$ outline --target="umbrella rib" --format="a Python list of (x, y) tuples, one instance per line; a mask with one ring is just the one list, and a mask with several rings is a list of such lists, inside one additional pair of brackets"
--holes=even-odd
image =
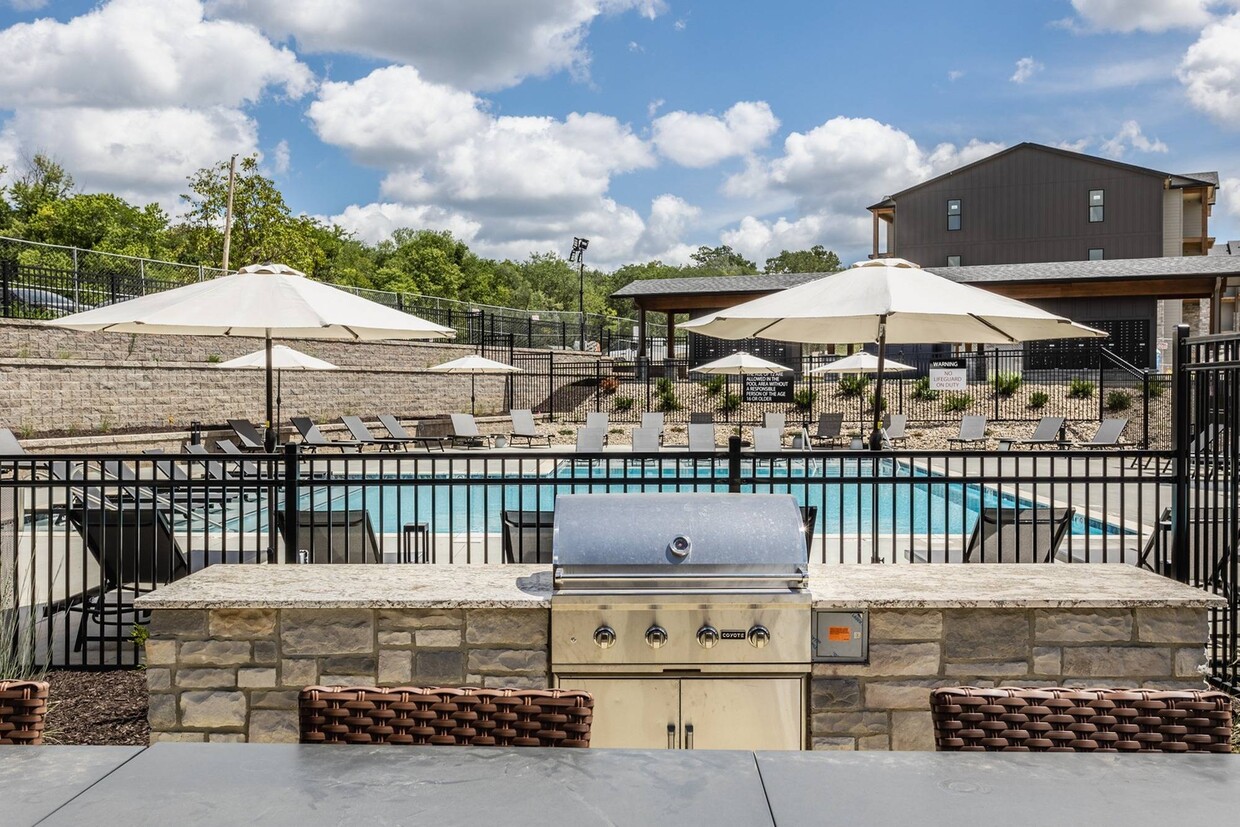
[(1015, 343), (1021, 340), (1019, 340), (1013, 337), (1008, 333), (1000, 328), (977, 315), (970, 312), (969, 316), (994, 331), (1007, 338), (1010, 343)]

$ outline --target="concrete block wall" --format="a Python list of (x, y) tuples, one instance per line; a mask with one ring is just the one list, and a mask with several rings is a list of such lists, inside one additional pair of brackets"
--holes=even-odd
[(934, 746), (929, 706), (929, 690), (942, 686), (1021, 686), (1060, 685), (1090, 687), (1204, 688), (1201, 670), (1205, 664), (1206, 608), (1147, 608), (1121, 609), (988, 609), (870, 610), (870, 655), (868, 665), (814, 665), (810, 693), (812, 749), (932, 750)]

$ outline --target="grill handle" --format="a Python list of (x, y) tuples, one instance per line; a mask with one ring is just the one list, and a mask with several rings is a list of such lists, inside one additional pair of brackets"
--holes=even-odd
[(560, 585), (566, 582), (581, 583), (605, 583), (623, 581), (665, 581), (682, 576), (687, 581), (737, 581), (758, 583), (773, 581), (807, 585), (808, 575), (804, 571), (791, 574), (784, 572), (760, 572), (752, 573), (732, 572), (695, 573), (684, 575), (674, 575), (664, 572), (569, 574), (564, 573), (561, 569), (556, 569), (553, 578), (555, 585)]
[(672, 750), (676, 748), (675, 743), (676, 725), (673, 723), (668, 723), (667, 728), (668, 744), (667, 749)]

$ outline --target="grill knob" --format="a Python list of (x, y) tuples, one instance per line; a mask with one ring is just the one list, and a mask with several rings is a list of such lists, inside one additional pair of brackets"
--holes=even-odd
[(709, 625), (704, 625), (697, 633), (697, 642), (704, 648), (711, 649), (719, 642), (720, 638), (719, 631), (715, 628)]
[(616, 641), (616, 633), (610, 626), (604, 625), (595, 630), (593, 637), (594, 641), (600, 648), (607, 649), (613, 647)]
[(748, 639), (751, 645), (757, 648), (763, 648), (769, 643), (771, 635), (768, 629), (761, 625), (755, 625), (748, 631)]
[(666, 630), (658, 625), (653, 625), (645, 632), (645, 640), (652, 648), (656, 649), (660, 648), (666, 644), (668, 639), (668, 634)]

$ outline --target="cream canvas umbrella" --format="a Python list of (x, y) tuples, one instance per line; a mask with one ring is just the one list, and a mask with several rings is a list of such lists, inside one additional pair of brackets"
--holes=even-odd
[(878, 343), (877, 377), (873, 415), (875, 426), (869, 438), (872, 449), (882, 446), (878, 420), (887, 343), (1014, 343), (1023, 341), (1107, 336), (1103, 333), (1023, 302), (937, 276), (904, 259), (890, 258), (859, 262), (844, 271), (741, 304), (680, 325), (686, 330), (726, 339), (757, 337), (775, 340), (835, 344), (871, 341)]
[[(762, 359), (744, 351), (741, 351), (692, 369), (695, 372), (708, 374), (729, 376), (734, 375), (779, 374), (791, 372), (790, 368)], [(738, 437), (740, 434), (740, 425), (738, 425)]]
[[(844, 373), (857, 374), (878, 373), (878, 356), (862, 351), (808, 371), (809, 374), (817, 375), (822, 374), (840, 374)], [(891, 360), (885, 360), (883, 369), (883, 373), (895, 373), (913, 371), (914, 367)]]
[[(281, 344), (273, 346), (271, 352), (271, 365), (276, 375), (276, 395), (275, 399), (276, 413), (274, 422), (276, 431), (280, 430), (282, 421), (282, 373), (286, 370), (317, 371), (338, 370), (337, 366), (326, 361), (316, 358), (290, 347)], [(267, 369), (267, 353), (265, 349), (217, 364), (217, 368), (230, 369)]]
[(481, 375), (506, 375), (525, 372), (520, 368), (476, 355), (471, 355), (430, 367), (429, 371), (438, 373), (470, 375), (471, 384), (471, 414), (476, 413), (475, 397), (476, 393), (476, 376)]
[(431, 339), (452, 337), (455, 331), (311, 279), (295, 269), (279, 264), (259, 264), (242, 268), (239, 272), (48, 321), (49, 325), (79, 330), (171, 335), (264, 337), (266, 344), (266, 377), (268, 449), (274, 449), (272, 425), (273, 384), (272, 337), (348, 340)]

